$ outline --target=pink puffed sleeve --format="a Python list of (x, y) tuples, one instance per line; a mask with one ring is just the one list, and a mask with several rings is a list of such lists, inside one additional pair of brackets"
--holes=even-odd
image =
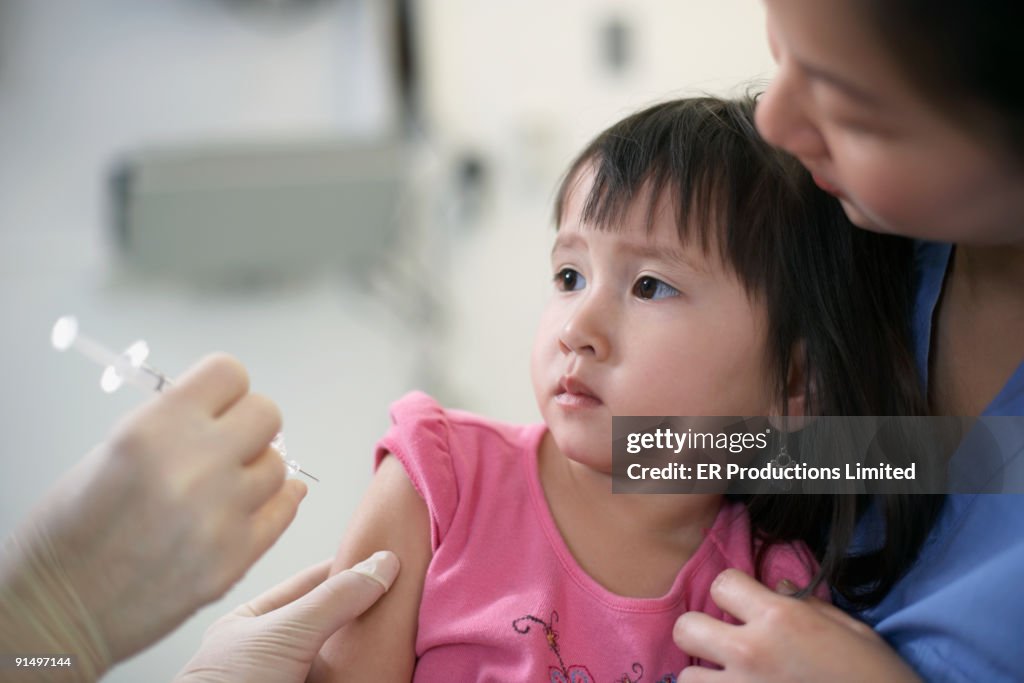
[(426, 503), (430, 515), (432, 550), (436, 551), (450, 526), (458, 501), (458, 488), (450, 452), (449, 423), (446, 413), (434, 399), (421, 392), (411, 392), (391, 405), (390, 414), (392, 425), (376, 446), (374, 464), (375, 470), (387, 453), (393, 454), (403, 466), (414, 487)]
[[(804, 543), (785, 543), (783, 544), (774, 544), (766, 551), (762, 565), (762, 583), (768, 587), (774, 590), (781, 581), (788, 580), (800, 589), (808, 586), (818, 569), (818, 565), (811, 552)], [(831, 601), (830, 592), (825, 582), (821, 582), (814, 591), (815, 596), (827, 602)]]
[[(708, 541), (716, 546), (722, 559), (719, 566), (710, 567), (709, 571), (715, 575), (725, 567), (737, 568), (750, 576), (755, 576), (764, 585), (773, 590), (785, 578), (801, 589), (809, 585), (819, 566), (809, 548), (803, 542), (789, 542), (773, 543), (762, 553), (762, 541), (756, 538), (751, 527), (749, 516), (744, 505), (739, 502), (726, 502), (722, 507), (713, 527), (708, 533)], [(814, 590), (814, 595), (826, 601), (831, 600), (828, 588), (823, 582)]]

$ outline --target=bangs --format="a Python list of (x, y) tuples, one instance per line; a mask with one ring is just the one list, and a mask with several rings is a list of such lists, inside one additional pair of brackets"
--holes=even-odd
[(572, 163), (558, 191), (555, 206), (555, 227), (562, 223), (570, 196), (579, 190), (589, 173), (594, 179), (583, 201), (581, 221), (598, 230), (619, 230), (626, 212), (638, 201), (645, 201), (647, 231), (653, 230), (658, 206), (667, 198), (673, 208), (678, 235), (683, 245), (698, 244), (707, 256), (714, 247), (722, 262), (733, 270), (752, 294), (762, 291), (764, 284), (764, 254), (778, 218), (777, 212), (799, 195), (795, 179), (806, 174), (794, 160), (768, 146), (753, 127), (754, 99), (728, 101), (711, 98), (694, 98), (659, 104), (623, 120), (597, 137)]
[(590, 228), (602, 231), (615, 232), (622, 229), (628, 212), (640, 201), (645, 215), (644, 226), (648, 234), (653, 232), (659, 211), (664, 206), (671, 207), (679, 241), (685, 246), (696, 242), (707, 256), (712, 245), (721, 244), (720, 235), (723, 222), (717, 218), (726, 209), (716, 189), (721, 180), (708, 173), (699, 178), (678, 180), (664, 167), (656, 166), (649, 169), (645, 174), (627, 178), (621, 173), (621, 168), (610, 156), (596, 155), (581, 159), (568, 176), (559, 193), (556, 205), (556, 227), (560, 227), (570, 201), (592, 176), (592, 183), (582, 201), (581, 222)]

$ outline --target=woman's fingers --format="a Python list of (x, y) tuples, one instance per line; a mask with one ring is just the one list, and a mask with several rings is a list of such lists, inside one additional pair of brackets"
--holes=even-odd
[[(864, 623), (850, 616), (837, 607), (810, 594), (800, 599), (801, 602), (812, 608), (819, 614), (846, 628), (851, 630), (858, 635), (865, 636), (873, 634), (871, 627)], [(783, 579), (776, 587), (776, 592), (782, 595), (791, 596), (797, 592), (798, 588), (791, 582)]]
[(689, 611), (680, 616), (675, 623), (673, 630), (673, 638), (678, 647), (691, 657), (722, 664), (730, 659), (732, 646), (736, 643), (735, 632), (737, 628), (705, 613), (696, 611)]
[(718, 606), (744, 624), (786, 599), (741, 571), (734, 569), (727, 569), (719, 574), (711, 586), (711, 597)]
[(859, 620), (852, 617), (835, 606), (825, 602), (814, 596), (810, 596), (801, 600), (815, 609), (822, 615), (850, 630), (858, 636), (869, 637), (875, 637), (873, 629), (867, 624)]

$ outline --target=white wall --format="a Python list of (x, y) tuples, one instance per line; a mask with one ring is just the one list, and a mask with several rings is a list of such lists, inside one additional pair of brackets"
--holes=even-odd
[(4, 474), (0, 475), (0, 534), (7, 535), (51, 481), (103, 436), (118, 415), (146, 398), (129, 389), (109, 397), (98, 391), (98, 368), (76, 356), (59, 356), (48, 344), (49, 327), (60, 314), (77, 313), (85, 330), (118, 349), (141, 336), (151, 344), (153, 364), (174, 375), (208, 350), (228, 350), (248, 365), (254, 388), (274, 397), (283, 409), (290, 453), (324, 482), (314, 486), (290, 532), (220, 605), (206, 609), (171, 638), (113, 671), (110, 681), (167, 680), (185, 662), (213, 617), (306, 565), (330, 555), (370, 474), (369, 452), (387, 423), (386, 404), (409, 387), (411, 350), (399, 341), (402, 329), (360, 295), (321, 278), (288, 287), (248, 293), (205, 291), (130, 277), (114, 268), (104, 202), (106, 174), (116, 156), (141, 147), (197, 142), (379, 133), (393, 125), (393, 105), (384, 56), (373, 36), (381, 19), (376, 2), (337, 2), (303, 24), (281, 28), (227, 11), (226, 3), (191, 1), (140, 3), (129, 0), (77, 0), (73, 2), (4, 1), (0, 34), (0, 295), (4, 453)]
[[(59, 314), (77, 313), (87, 331), (117, 347), (143, 336), (153, 349), (153, 364), (176, 374), (205, 351), (232, 351), (248, 364), (255, 388), (272, 396), (283, 408), (291, 454), (324, 481), (313, 487), (292, 529), (223, 601), (204, 610), (172, 637), (112, 672), (109, 681), (167, 680), (187, 658), (211, 619), (285, 576), (331, 553), (369, 475), (369, 449), (387, 424), (386, 404), (414, 384), (421, 347), (385, 306), (335, 279), (318, 276), (283, 288), (243, 292), (213, 292), (126, 276), (111, 257), (104, 203), (105, 174), (115, 156), (143, 146), (212, 140), (376, 133), (393, 127), (395, 110), (384, 54), (373, 41), (386, 5), (378, 0), (337, 0), (315, 18), (281, 29), (234, 13), (215, 0), (42, 2), (0, 1), (0, 314), (3, 318), (0, 402), (6, 447), (0, 479), (0, 534), (7, 534), (51, 481), (105, 434), (114, 418), (143, 399), (130, 391), (105, 397), (97, 388), (98, 368), (48, 348), (48, 329)], [(697, 89), (725, 92), (732, 84), (770, 70), (758, 0), (517, 0), (423, 0), (419, 5), (426, 111), (425, 167), (440, 174), (419, 178), (428, 200), (422, 222), (453, 241), (448, 249), (435, 248), (433, 269), (448, 279), (424, 283), (446, 303), (440, 357), (448, 400), (507, 420), (537, 419), (526, 367), (535, 319), (549, 290), (550, 202), (558, 175), (574, 150), (606, 124), (643, 103)], [(444, 196), (446, 161), (470, 147), (482, 154), (491, 172), (487, 201), (477, 221), (448, 221), (452, 202)], [(624, 73), (612, 75), (598, 67), (595, 27), (618, 14), (633, 27), (637, 60)]]

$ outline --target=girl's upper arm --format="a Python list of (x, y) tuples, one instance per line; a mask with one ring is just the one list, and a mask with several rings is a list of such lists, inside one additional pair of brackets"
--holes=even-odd
[(340, 571), (378, 550), (391, 550), (398, 556), (401, 564), (399, 575), (387, 594), (366, 613), (337, 632), (327, 641), (314, 663), (307, 680), (319, 683), (367, 679), (394, 681), (411, 681), (415, 662), (415, 643), (424, 576), (432, 554), (430, 520), (426, 505), (395, 456), (388, 454), (381, 462), (366, 494), (357, 509), (336, 556), (332, 572)]

